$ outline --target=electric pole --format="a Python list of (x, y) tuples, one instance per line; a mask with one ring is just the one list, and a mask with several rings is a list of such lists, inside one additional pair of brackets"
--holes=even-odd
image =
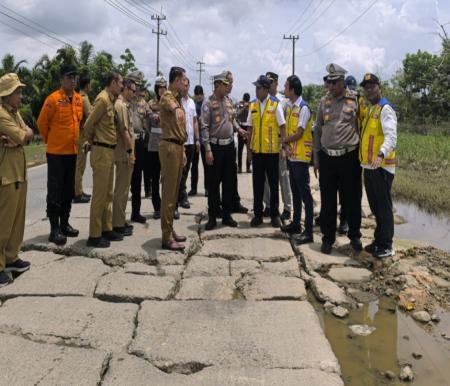
[(152, 33), (157, 34), (157, 51), (156, 72), (156, 76), (160, 75), (159, 66), (159, 45), (160, 35), (167, 35), (167, 31), (160, 29), (160, 24), (162, 20), (166, 20), (166, 16), (162, 14), (160, 15), (152, 15), (151, 18), (153, 20), (157, 20), (157, 30), (152, 29)]
[(202, 72), (205, 72), (204, 68), (201, 67), (205, 65), (205, 63), (201, 61), (197, 61), (199, 62), (195, 63), (199, 65), (199, 69), (196, 71), (199, 72), (199, 85), (201, 85)]
[(295, 72), (295, 41), (299, 39), (299, 35), (291, 35), (291, 33), (288, 37), (284, 35), (283, 34), (283, 39), (290, 40), (292, 40), (292, 73), (294, 76)]

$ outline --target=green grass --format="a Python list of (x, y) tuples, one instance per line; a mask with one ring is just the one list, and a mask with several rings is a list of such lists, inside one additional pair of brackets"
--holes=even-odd
[(450, 136), (443, 134), (436, 134), (424, 135), (401, 131), (398, 133), (397, 154), (399, 162), (393, 186), (393, 194), (395, 199), (414, 203), (423, 209), (431, 213), (450, 215)]
[(24, 146), (27, 162), (27, 167), (35, 166), (46, 162), (46, 145), (44, 144), (31, 144)]

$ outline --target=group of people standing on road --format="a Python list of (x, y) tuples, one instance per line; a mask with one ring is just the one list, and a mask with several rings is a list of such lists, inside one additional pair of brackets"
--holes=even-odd
[[(47, 214), (50, 224), (50, 241), (62, 246), (71, 237), (77, 237), (80, 232), (69, 224), (71, 204), (91, 202), (88, 247), (107, 248), (113, 242), (133, 234), (133, 225), (126, 221), (126, 207), (130, 189), (132, 206), (131, 222), (145, 223), (147, 219), (140, 213), (143, 174), (150, 173), (152, 184), (146, 183), (146, 196), (151, 193), (154, 210), (153, 218), (161, 220), (162, 248), (183, 251), (186, 237), (175, 233), (172, 221), (179, 217), (178, 204), (187, 209), (190, 205), (188, 197), (197, 194), (199, 158), (204, 164), (204, 187), (208, 202), (208, 219), (205, 230), (216, 228), (219, 217), (225, 226), (238, 227), (231, 213), (247, 213), (238, 193), (238, 173), (242, 172), (242, 147), (247, 146), (246, 172), (252, 172), (253, 190), (253, 217), (249, 225), (256, 228), (263, 223), (263, 217), (270, 216), (271, 225), (294, 235), (298, 244), (313, 242), (313, 201), (310, 185), (310, 164), (319, 175), (321, 207), (318, 221), (323, 235), (321, 251), (329, 255), (336, 237), (337, 197), (339, 192), (342, 216), (348, 225), (347, 234), (354, 249), (362, 250), (360, 227), (361, 222), (362, 172), (370, 208), (376, 220), (374, 241), (364, 249), (380, 259), (393, 255), (392, 240), (394, 231), (391, 188), (395, 170), (396, 116), (391, 104), (382, 96), (380, 80), (375, 74), (366, 74), (360, 84), (369, 104), (355, 91), (356, 81), (352, 76), (345, 79), (346, 70), (331, 62), (324, 77), (325, 95), (320, 101), (315, 119), (311, 108), (302, 97), (302, 83), (297, 75), (288, 76), (284, 84), (284, 97), (278, 93), (278, 75), (271, 71), (254, 81), (256, 97), (252, 102), (246, 93), (237, 109), (229, 96), (233, 85), (233, 74), (227, 70), (213, 77), (213, 94), (206, 99), (201, 86), (194, 87), (194, 101), (189, 96), (189, 81), (183, 68), (171, 67), (168, 81), (159, 76), (154, 84), (155, 100), (145, 101), (144, 75), (138, 70), (123, 77), (115, 70), (108, 74), (105, 87), (91, 104), (89, 100), (90, 80), (86, 77), (79, 79), (80, 92), (75, 91), (78, 79), (77, 69), (71, 65), (62, 65), (60, 73), (61, 88), (47, 97), (36, 123), (47, 148)], [(0, 237), (0, 287), (12, 281), (9, 272), (24, 272), (31, 265), (17, 257), (24, 233), (26, 194), (26, 163), (23, 145), (34, 135), (19, 114), (23, 85), (15, 73), (0, 77), (0, 215), (5, 225)], [(89, 150), (93, 176), (92, 197), (83, 191), (82, 179)], [(283, 211), (279, 214), (279, 189), (282, 193)], [(186, 181), (191, 170), (191, 190), (187, 192)], [(305, 209), (304, 230), (300, 222), (303, 205)]]

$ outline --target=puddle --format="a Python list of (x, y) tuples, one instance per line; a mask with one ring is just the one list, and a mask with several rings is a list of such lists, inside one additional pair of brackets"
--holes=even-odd
[(394, 205), (396, 213), (403, 217), (407, 222), (405, 224), (395, 225), (395, 237), (399, 238), (416, 240), (425, 242), (427, 244), (446, 251), (450, 251), (450, 218), (446, 217), (441, 217), (427, 213), (413, 204), (408, 204), (399, 202), (395, 202)]
[[(423, 386), (437, 386), (450, 385), (450, 341), (445, 340), (441, 335), (444, 331), (450, 334), (450, 313), (440, 313), (441, 321), (435, 328), (433, 332), (428, 333), (409, 316), (397, 310), (391, 298), (385, 298), (366, 304), (363, 308), (352, 311), (347, 319), (339, 319), (328, 313), (324, 313), (322, 306), (309, 294), (309, 300), (314, 306), (318, 314), (326, 335), (340, 364), (345, 385), (351, 386), (406, 385), (398, 379), (392, 381), (381, 376), (379, 372), (393, 371), (397, 376), (400, 372), (400, 364), (411, 363), (415, 376), (414, 385)], [(366, 324), (377, 329), (370, 335), (365, 337), (352, 334), (349, 326), (355, 324)], [(413, 358), (412, 353), (422, 353), (422, 359)]]

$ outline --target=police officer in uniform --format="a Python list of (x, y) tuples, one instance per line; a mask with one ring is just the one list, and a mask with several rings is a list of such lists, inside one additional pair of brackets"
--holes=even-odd
[(23, 84), (15, 73), (9, 73), (0, 78), (0, 217), (2, 224), (2, 230), (0, 234), (0, 288), (12, 282), (9, 273), (14, 272), (19, 273), (30, 269), (30, 263), (19, 259), (18, 255), (23, 238), (25, 223), (25, 213), (27, 189), (27, 173), (25, 153), (22, 145), (33, 138), (33, 132), (24, 122), (18, 110), (21, 104)]
[(324, 254), (330, 254), (336, 237), (337, 195), (338, 189), (342, 189), (342, 196), (349, 226), (348, 236), (352, 247), (356, 250), (362, 250), (360, 227), (361, 223), (361, 198), (362, 194), (361, 171), (358, 156), (359, 135), (358, 128), (358, 105), (357, 94), (353, 91), (346, 88), (344, 80), (346, 71), (339, 65), (332, 63), (326, 66), (328, 74), (324, 77), (328, 90), (326, 96), (322, 98), (319, 104), (314, 135), (314, 172), (320, 171), (319, 178), (321, 201), (320, 225), (323, 236), (321, 250)]
[(250, 146), (253, 168), (252, 172), (253, 180), (254, 208), (254, 217), (249, 224), (253, 227), (259, 226), (263, 221), (263, 205), (264, 183), (267, 176), (270, 190), (270, 209), (271, 223), (273, 227), (279, 228), (281, 225), (278, 208), (279, 206), (279, 166), (280, 150), (283, 160), (285, 157), (285, 149), (279, 145), (284, 143), (285, 135), (285, 122), (284, 113), (281, 104), (277, 98), (269, 95), (270, 81), (265, 75), (261, 75), (254, 84), (256, 87), (256, 94), (257, 98), (251, 102), (249, 118), (248, 119)]
[(112, 71), (107, 78), (105, 89), (100, 92), (95, 99), (92, 111), (85, 124), (86, 141), (84, 147), (86, 152), (91, 149), (90, 163), (93, 171), (93, 191), (90, 210), (90, 220), (88, 246), (100, 248), (106, 248), (110, 246), (110, 241), (122, 241), (124, 236), (112, 230), (112, 209), (114, 176), (115, 148), (117, 144), (117, 133), (115, 122), (114, 102), (122, 90), (123, 84), (122, 76), (117, 71)]
[(133, 227), (125, 222), (126, 213), (126, 208), (135, 158), (134, 153), (134, 141), (131, 117), (130, 108), (130, 103), (135, 96), (136, 90), (136, 84), (129, 79), (125, 79), (123, 83), (123, 89), (115, 103), (115, 110), (117, 134), (117, 145), (115, 149), (115, 179), (113, 205), (113, 216), (112, 218), (114, 231), (125, 236), (131, 236)]
[(364, 183), (370, 207), (376, 219), (376, 228), (374, 234), (374, 241), (365, 247), (366, 251), (373, 254), (376, 258), (383, 259), (394, 255), (392, 244), (394, 233), (393, 209), (391, 193), (392, 182), (394, 178), (396, 161), (397, 119), (396, 114), (389, 101), (382, 96), (380, 81), (376, 75), (369, 73), (364, 76), (361, 85), (364, 89), (365, 94), (371, 105), (369, 111), (362, 124), (361, 130), (360, 159), (364, 172)]
[(225, 73), (214, 76), (214, 93), (203, 103), (201, 120), (202, 124), (201, 133), (203, 143), (205, 147), (209, 179), (208, 194), (208, 221), (205, 226), (205, 230), (210, 230), (216, 227), (221, 204), (220, 195), (220, 185), (222, 182), (222, 224), (232, 227), (236, 227), (238, 223), (231, 218), (231, 213), (233, 206), (233, 179), (236, 172), (235, 167), (235, 159), (234, 132), (238, 130), (238, 126), (236, 121), (233, 107), (230, 98), (227, 98), (229, 82)]
[(176, 207), (183, 167), (186, 163), (186, 156), (184, 152), (184, 144), (187, 139), (187, 135), (185, 121), (185, 114), (181, 102), (181, 98), (180, 94), (185, 86), (186, 78), (186, 74), (184, 69), (180, 67), (172, 67), (169, 74), (169, 88), (162, 96), (160, 102), (160, 119), (162, 135), (160, 145), (160, 154), (162, 191), (161, 214), (162, 242), (162, 248), (176, 251), (185, 249), (183, 242), (187, 240), (185, 236), (177, 235), (173, 228), (174, 211)]

